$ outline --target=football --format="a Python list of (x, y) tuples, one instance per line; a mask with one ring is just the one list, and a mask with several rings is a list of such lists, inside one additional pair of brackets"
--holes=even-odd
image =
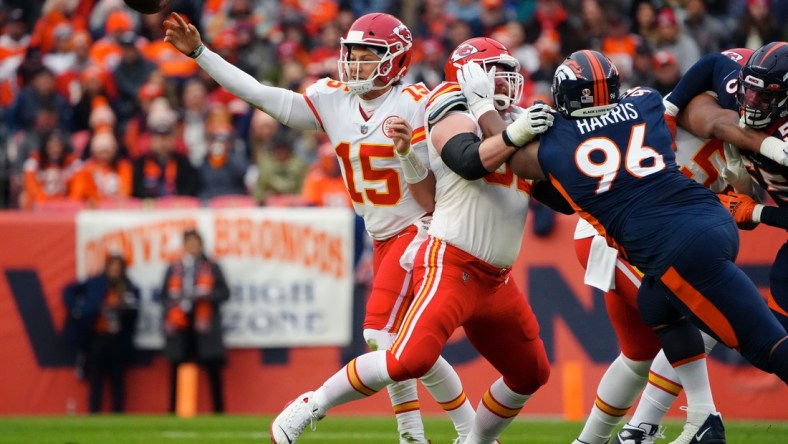
[(144, 14), (154, 14), (159, 12), (166, 8), (169, 4), (169, 0), (124, 0), (125, 4), (132, 9)]

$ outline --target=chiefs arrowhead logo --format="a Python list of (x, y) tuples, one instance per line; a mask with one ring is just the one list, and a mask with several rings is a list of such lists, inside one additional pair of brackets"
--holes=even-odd
[(479, 52), (478, 48), (470, 44), (466, 43), (461, 45), (455, 50), (451, 56), (451, 60), (453, 63), (458, 61), (471, 55)]
[(401, 39), (405, 42), (407, 43), (411, 43), (412, 41), (412, 35), (409, 30), (406, 26), (401, 24), (394, 28), (393, 32)]

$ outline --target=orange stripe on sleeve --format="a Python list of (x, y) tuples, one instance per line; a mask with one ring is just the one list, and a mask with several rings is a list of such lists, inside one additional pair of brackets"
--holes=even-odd
[(702, 322), (711, 329), (724, 344), (731, 348), (738, 350), (740, 349), (739, 343), (735, 333), (731, 325), (722, 312), (688, 282), (682, 278), (674, 268), (670, 267), (660, 279)]
[(431, 95), (426, 105), (428, 107), (434, 102), (436, 98), (444, 94), (451, 92), (457, 91), (461, 91), (461, 87), (456, 83), (445, 82), (437, 87), (437, 88)]
[(411, 145), (414, 145), (425, 140), (426, 140), (426, 131), (424, 127), (420, 127), (420, 128), (415, 129), (412, 134), (411, 141)]
[(322, 120), (313, 103), (306, 94), (303, 94), (303, 97), (317, 119), (322, 129), (325, 130)]

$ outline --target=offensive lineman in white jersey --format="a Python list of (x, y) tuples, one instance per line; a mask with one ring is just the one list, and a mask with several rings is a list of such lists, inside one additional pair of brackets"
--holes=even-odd
[[(364, 324), (364, 337), (372, 349), (388, 349), (397, 333), (413, 297), (411, 273), (400, 266), (400, 259), (434, 205), (434, 176), (425, 166), (427, 159), (423, 119), (428, 91), (422, 84), (404, 85), (400, 81), (407, 71), (412, 54), (411, 33), (399, 20), (387, 14), (375, 13), (360, 17), (340, 42), (339, 81), (325, 78), (308, 87), (303, 95), (288, 90), (264, 86), (202, 45), (198, 30), (174, 12), (165, 22), (166, 40), (183, 53), (190, 56), (224, 88), (294, 129), (321, 129), (326, 132), (337, 154), (348, 191), (356, 212), (364, 218), (366, 229), (374, 241), (374, 276)], [(442, 357), (421, 377), (425, 386), (453, 420), (459, 436), (465, 437), (471, 428), (474, 412), (453, 369)], [(415, 380), (402, 380), (388, 387), (398, 425), (401, 443), (425, 443)], [(272, 423), (271, 436), (274, 443), (295, 442), (299, 435), (286, 432), (287, 424)]]
[[(359, 356), (329, 379), (316, 391), (303, 394), (277, 417), (274, 424), (288, 436), (299, 436), (309, 424), (324, 417), (331, 407), (370, 395), (392, 382), (422, 376), (433, 366), (449, 336), (462, 325), (471, 343), (503, 375), (484, 395), (469, 435), (454, 442), (466, 444), (492, 443), (517, 414), (524, 403), (549, 377), (549, 365), (533, 312), (509, 275), (511, 265), (518, 253), (529, 199), (530, 184), (516, 179), (503, 163), (514, 151), (508, 148), (499, 152), (456, 152), (453, 138), (478, 138), (479, 128), (473, 115), (466, 112), (442, 113), (452, 110), (438, 95), (431, 104), (439, 109), (434, 115), (444, 117), (432, 119), (431, 156), (440, 170), (437, 175), (436, 225), (431, 225), (428, 240), (422, 243), (416, 255), (413, 270), (417, 294), (391, 350), (378, 350)], [(485, 84), (483, 105), (471, 109), (496, 112), (493, 96), (495, 90), (499, 108), (504, 114), (522, 91), (523, 77), (518, 73), (519, 64), (502, 45), (489, 39), (471, 39), (478, 42), (466, 42), (457, 49), (447, 67), (447, 79), (454, 77), (460, 67), (472, 60), (484, 61), (494, 76), (496, 67), (501, 71), (495, 81), (478, 65), (470, 63)], [(530, 119), (521, 119), (517, 140), (529, 140), (551, 124), (545, 106), (525, 110)], [(438, 162), (437, 152), (450, 153), (451, 161), (442, 155), (446, 168)], [(457, 176), (456, 169), (475, 175), (473, 179)]]

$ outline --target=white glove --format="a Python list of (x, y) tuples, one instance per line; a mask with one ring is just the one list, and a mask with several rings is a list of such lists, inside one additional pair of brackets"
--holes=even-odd
[(458, 82), (466, 99), (469, 109), (474, 117), (478, 118), (485, 113), (489, 111), (495, 111), (494, 100), (495, 81), (494, 77), (496, 69), (495, 66), (487, 73), (482, 66), (474, 62), (469, 62), (462, 66), (461, 70), (457, 72)]
[(675, 117), (677, 116), (680, 110), (677, 106), (668, 100), (668, 98), (670, 94), (663, 99), (663, 105), (666, 109), (665, 114)]
[(732, 186), (736, 192), (753, 196), (755, 191), (752, 179), (742, 162), (741, 156), (737, 148), (726, 142), (724, 145), (724, 151), (726, 159), (726, 165), (721, 172), (722, 179)]
[(554, 118), (551, 108), (545, 104), (541, 103), (533, 105), (525, 110), (521, 116), (506, 128), (504, 136), (504, 141), (511, 141), (511, 144), (507, 143), (507, 145), (513, 145), (520, 148), (530, 141), (537, 135), (545, 132), (553, 124)]
[(775, 137), (769, 136), (760, 144), (760, 154), (784, 166), (788, 166), (788, 142)]

